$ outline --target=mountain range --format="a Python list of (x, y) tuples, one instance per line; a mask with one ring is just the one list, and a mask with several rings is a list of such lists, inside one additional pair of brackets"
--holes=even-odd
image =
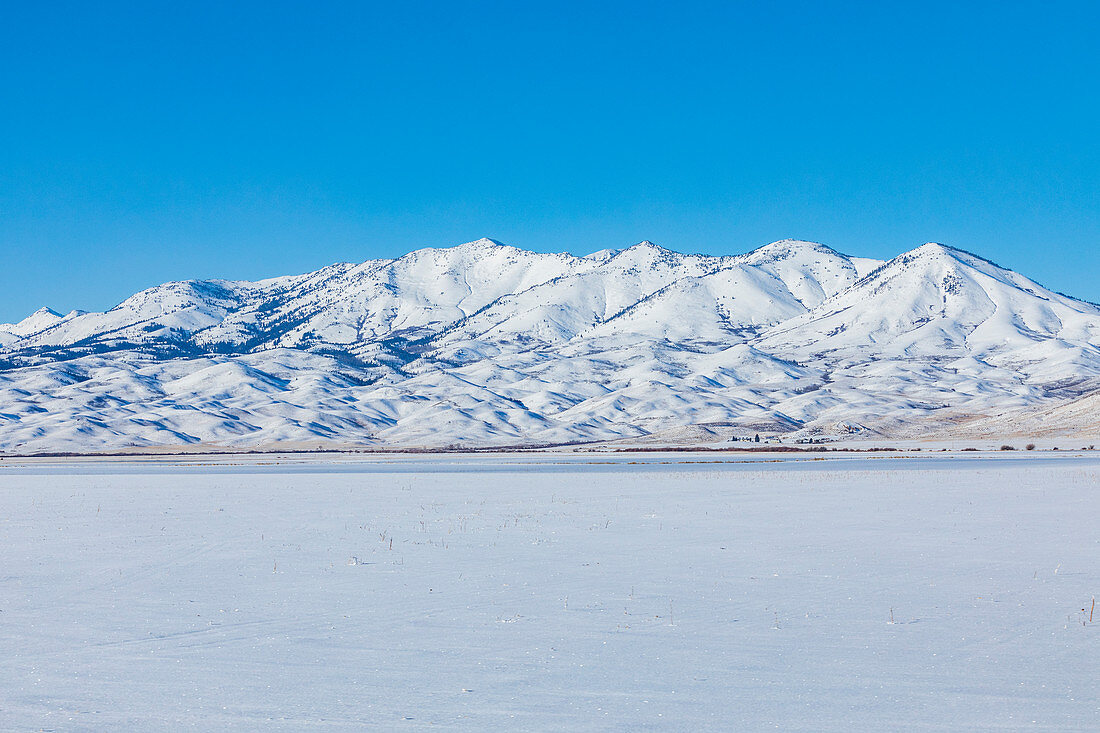
[(1089, 408), (1100, 396), (1100, 307), (1059, 294), (981, 257), (933, 242), (886, 261), (848, 256), (821, 244), (787, 239), (732, 257), (681, 254), (647, 242), (583, 256), (533, 253), (484, 239), (450, 248), (416, 250), (399, 258), (335, 264), (311, 273), (259, 281), (193, 280), (168, 283), (137, 293), (104, 313), (42, 309), (16, 324), (0, 324), (0, 451), (19, 453), (110, 450), (193, 444), (235, 447), (492, 447), (630, 440), (654, 443), (719, 442), (761, 434), (796, 439), (930, 437), (1020, 431), (1063, 435), (1097, 428)]

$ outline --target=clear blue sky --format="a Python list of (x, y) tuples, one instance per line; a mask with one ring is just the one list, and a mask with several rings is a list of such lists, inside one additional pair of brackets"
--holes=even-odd
[(814, 239), (849, 253), (886, 258), (933, 239), (976, 252), (1072, 295), (1100, 301), (1100, 2), (1001, 2), (442, 3), (368, 2), (7, 3), (0, 34), (0, 321), (18, 320), (39, 306), (104, 310), (139, 289), (173, 279), (216, 277), (253, 279), (489, 237), (530, 249), (582, 253), (648, 239), (685, 252), (736, 253), (784, 237)]

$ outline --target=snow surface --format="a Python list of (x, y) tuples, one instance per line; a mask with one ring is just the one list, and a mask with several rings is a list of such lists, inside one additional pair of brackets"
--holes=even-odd
[(1084, 612), (1097, 588), (1097, 493), (1100, 459), (1086, 455), (948, 454), (944, 456), (716, 459), (712, 454), (546, 455), (148, 460), (0, 460), (0, 532), (5, 550), (0, 582), (0, 730), (418, 730), (430, 727), (453, 730), (1087, 730), (1099, 719), (1097, 623)]
[[(1060, 295), (980, 257), (938, 244), (926, 244), (886, 262), (848, 256), (820, 244), (785, 239), (737, 256), (684, 255), (648, 242), (582, 257), (528, 252), (485, 239), (450, 248), (418, 250), (396, 259), (333, 265), (312, 273), (260, 281), (191, 281), (170, 283), (135, 294), (108, 312), (61, 315), (44, 309), (18, 324), (0, 326), (0, 452), (115, 450), (169, 445), (510, 446), (621, 440), (703, 429), (724, 440), (759, 433), (806, 437), (940, 438), (962, 428), (978, 435), (1034, 423), (1037, 416), (1100, 390), (1100, 307)], [(1098, 425), (1068, 409), (1056, 421), (1065, 435), (1095, 437)]]

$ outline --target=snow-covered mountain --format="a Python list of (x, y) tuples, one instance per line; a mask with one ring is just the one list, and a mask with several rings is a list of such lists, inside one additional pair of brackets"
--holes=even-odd
[(417, 250), (397, 259), (333, 265), (312, 273), (261, 281), (190, 281), (169, 283), (137, 293), (105, 313), (39, 311), (17, 324), (0, 324), (0, 450), (20, 452), (111, 449), (187, 443), (400, 446), (547, 444), (627, 438), (656, 441), (690, 435), (726, 438), (758, 432), (812, 435), (855, 434), (903, 437), (941, 434), (985, 419), (1010, 424), (1014, 414), (1040, 414), (1100, 389), (1100, 307), (1063, 296), (981, 258), (943, 245), (927, 244), (886, 262), (844, 255), (823, 245), (786, 239), (742, 255), (718, 257), (679, 254), (648, 242), (582, 256), (531, 253), (485, 239), (455, 247)]

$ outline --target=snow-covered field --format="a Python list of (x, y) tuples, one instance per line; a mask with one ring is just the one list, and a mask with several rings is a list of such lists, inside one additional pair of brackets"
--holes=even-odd
[(98, 460), (0, 460), (0, 728), (7, 730), (277, 730), (377, 729), (656, 730), (1087, 730), (1100, 721), (1100, 614), (1088, 622), (1091, 598), (1100, 588), (1100, 457), (1062, 454), (717, 458), (698, 454), (603, 456), (540, 455)]

